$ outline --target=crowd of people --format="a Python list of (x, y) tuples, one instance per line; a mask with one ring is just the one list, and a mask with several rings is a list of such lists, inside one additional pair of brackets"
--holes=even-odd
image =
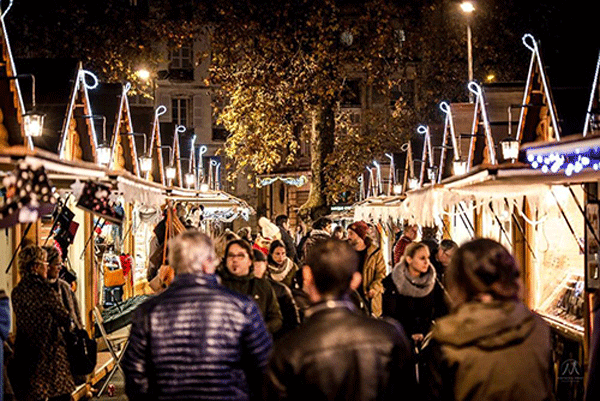
[[(315, 221), (309, 231), (300, 235), (291, 234), (287, 216), (278, 216), (274, 223), (261, 217), (256, 237), (248, 226), (235, 233), (228, 231), (215, 240), (196, 230), (185, 230), (168, 243), (168, 260), (176, 278), (134, 312), (129, 344), (122, 361), (129, 400), (397, 400), (553, 400), (553, 368), (549, 327), (520, 301), (522, 285), (519, 269), (512, 255), (498, 242), (488, 239), (476, 239), (459, 246), (451, 240), (417, 242), (418, 226), (407, 225), (394, 248), (395, 265), (388, 270), (373, 227), (362, 220), (333, 230), (333, 222), (325, 216)], [(71, 375), (63, 333), (71, 327), (81, 327), (80, 310), (69, 286), (58, 278), (61, 262), (57, 249), (28, 245), (19, 252), (18, 262), (21, 279), (10, 295), (16, 319), (16, 340), (9, 380), (17, 400), (68, 400), (78, 378)], [(8, 313), (0, 315), (0, 334), (4, 339), (8, 331)], [(0, 292), (0, 311), (7, 309), (8, 297)]]
[(451, 240), (417, 242), (418, 226), (407, 226), (394, 249), (399, 260), (388, 270), (373, 227), (362, 220), (334, 230), (332, 220), (320, 217), (303, 235), (289, 232), (287, 216), (278, 216), (274, 224), (262, 216), (255, 238), (248, 227), (225, 233), (214, 241), (201, 233), (188, 230), (171, 243), (168, 258), (177, 275), (172, 285), (137, 309), (132, 326), (131, 343), (123, 361), (126, 377), (126, 392), (131, 400), (161, 399), (282, 400), (318, 399), (341, 400), (423, 399), (498, 400), (550, 400), (554, 397), (549, 328), (520, 301), (520, 276), (515, 260), (501, 244), (487, 239), (474, 240), (460, 247)]

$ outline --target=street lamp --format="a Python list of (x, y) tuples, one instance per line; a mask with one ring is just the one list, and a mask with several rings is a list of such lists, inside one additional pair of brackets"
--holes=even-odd
[[(467, 25), (467, 40), (468, 62), (468, 81), (471, 82), (473, 81), (473, 66), (472, 43), (472, 36), (470, 20), (470, 16), (475, 10), (474, 4), (470, 1), (463, 1), (460, 5), (462, 12), (466, 15)], [(469, 99), (470, 103), (473, 103), (473, 94), (469, 93)]]
[(96, 120), (102, 120), (102, 143), (97, 146), (96, 153), (96, 162), (100, 165), (106, 167), (109, 165), (112, 157), (112, 148), (106, 139), (106, 117), (103, 115), (82, 115), (81, 118)]
[(176, 176), (176, 169), (174, 164), (173, 155), (173, 149), (171, 146), (167, 145), (162, 145), (157, 148), (162, 149), (169, 149), (169, 164), (165, 169), (165, 176), (168, 181), (169, 186), (175, 178)]

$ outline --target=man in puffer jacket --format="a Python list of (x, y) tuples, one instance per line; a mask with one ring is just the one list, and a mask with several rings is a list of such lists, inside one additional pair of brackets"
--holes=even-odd
[(502, 245), (490, 239), (477, 239), (463, 245), (457, 250), (446, 276), (449, 292), (455, 309), (451, 314), (437, 321), (428, 350), (431, 354), (430, 374), (424, 387), (430, 393), (428, 399), (443, 400), (479, 401), (492, 400), (504, 401), (519, 400), (535, 401), (554, 400), (550, 330), (543, 320), (528, 309), (519, 299), (521, 286), (518, 268), (514, 259)]
[(170, 244), (169, 260), (176, 273), (174, 281), (165, 291), (153, 297), (138, 307), (133, 318), (129, 344), (123, 360), (127, 395), (131, 401), (144, 400), (198, 400), (203, 399), (248, 401), (260, 397), (263, 370), (266, 366), (272, 342), (255, 303), (246, 297), (222, 287), (214, 274), (218, 263), (211, 240), (204, 234), (196, 231), (188, 231), (181, 234)]

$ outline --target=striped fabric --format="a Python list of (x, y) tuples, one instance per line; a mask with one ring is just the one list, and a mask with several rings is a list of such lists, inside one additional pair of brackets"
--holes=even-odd
[(167, 290), (142, 304), (135, 313), (131, 333), (131, 341), (124, 357), (123, 365), (126, 376), (126, 392), (131, 400), (248, 400), (259, 394), (262, 376), (272, 344), (270, 337), (255, 303), (249, 299), (226, 289), (218, 284), (215, 276), (186, 274), (178, 276)]

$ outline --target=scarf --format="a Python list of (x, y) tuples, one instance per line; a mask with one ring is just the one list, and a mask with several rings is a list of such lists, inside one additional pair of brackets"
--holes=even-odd
[(293, 269), (294, 265), (290, 258), (286, 257), (286, 258), (282, 264), (276, 266), (269, 264), (268, 269), (271, 276), (274, 280), (280, 282), (284, 280), (292, 269)]
[(414, 277), (409, 273), (407, 264), (403, 261), (396, 266), (391, 273), (393, 282), (398, 290), (399, 294), (416, 298), (421, 298), (430, 294), (434, 287), (436, 280), (436, 274), (435, 269), (430, 266), (427, 272), (417, 277)]

